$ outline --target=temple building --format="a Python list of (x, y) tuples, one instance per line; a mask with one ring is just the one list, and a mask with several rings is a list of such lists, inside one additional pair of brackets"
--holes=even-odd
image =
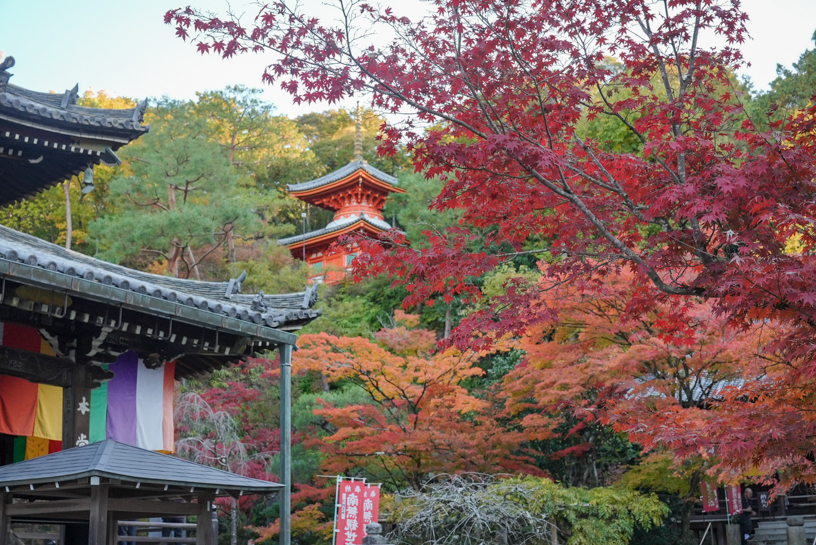
[(356, 248), (331, 247), (343, 235), (354, 232), (360, 232), (374, 237), (393, 228), (385, 219), (382, 212), (389, 193), (405, 193), (404, 189), (398, 187), (398, 180), (367, 163), (362, 157), (362, 137), (359, 108), (356, 121), (355, 158), (350, 164), (315, 180), (286, 186), (291, 195), (309, 204), (335, 212), (332, 221), (324, 228), (278, 240), (280, 244), (288, 247), (293, 257), (306, 261), (310, 267), (309, 276), (311, 282), (333, 284), (340, 282), (345, 276), (356, 253)]
[[(281, 363), (281, 484), (255, 482), (258, 491), (280, 490), (282, 543), (288, 544), (291, 477), (291, 355), (296, 343), (295, 331), (318, 316), (316, 290), (272, 295), (241, 293), (246, 274), (220, 282), (203, 282), (150, 274), (93, 258), (0, 225), (0, 466), (21, 461), (20, 467), (32, 468), (29, 477), (60, 489), (60, 471), (85, 456), (97, 441), (135, 464), (132, 452), (115, 446), (122, 443), (150, 451), (173, 451), (173, 380), (199, 376), (267, 350), (278, 350)], [(62, 94), (34, 92), (9, 83), (14, 60), (8, 56), (0, 65), (0, 206), (5, 206), (64, 181), (84, 170), (89, 185), (88, 169), (99, 163), (118, 164), (116, 150), (150, 130), (143, 122), (146, 101), (131, 109), (111, 110), (77, 106), (77, 86)], [(49, 507), (20, 511), (20, 517), (30, 521), (41, 515), (56, 523), (76, 517), (91, 525), (90, 545), (116, 542), (116, 519), (105, 514), (109, 499), (160, 494), (163, 503), (159, 512), (174, 512), (167, 490), (177, 485), (159, 465), (170, 462), (156, 453), (156, 466), (151, 468), (153, 491), (140, 490), (146, 476), (133, 477), (134, 485), (123, 485), (122, 474), (71, 469), (72, 486), (88, 486), (88, 498), (63, 508), (71, 515), (57, 516), (59, 501)], [(68, 490), (35, 493), (34, 481), (22, 485), (13, 479), (17, 469), (0, 473), (0, 545), (8, 542), (7, 529), (15, 523), (16, 498), (35, 499), (71, 497)], [(211, 498), (232, 490), (225, 475), (212, 478), (192, 467), (189, 474), (202, 481), (203, 493), (186, 481), (188, 495), (177, 500), (198, 502), (196, 507), (178, 507), (178, 511), (203, 513), (212, 510)], [(212, 543), (212, 532), (202, 527), (196, 543)], [(146, 512), (138, 502), (121, 511)], [(234, 495), (252, 489), (236, 482)], [(40, 456), (55, 457), (54, 462), (34, 463)], [(77, 456), (61, 450), (86, 452)], [(113, 485), (128, 489), (114, 492)]]

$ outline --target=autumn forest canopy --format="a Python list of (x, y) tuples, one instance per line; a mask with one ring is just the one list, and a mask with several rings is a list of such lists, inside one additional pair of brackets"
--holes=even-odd
[[(751, 22), (736, 2), (619, 0), (543, 1), (433, 0), (426, 13), (410, 19), (359, 1), (339, 2), (320, 19), (295, 2), (272, 3), (244, 19), (181, 7), (165, 14), (168, 29), (204, 55), (263, 55), (269, 63), (262, 80), (290, 92), (293, 101), (313, 104), (316, 112), (291, 119), (262, 99), (260, 90), (236, 86), (200, 92), (195, 101), (152, 100), (145, 119), (151, 132), (121, 150), (121, 166), (94, 168), (94, 191), (83, 194), (81, 177), (0, 211), (1, 223), (90, 255), (158, 274), (211, 281), (249, 272), (246, 292), (302, 291), (309, 272), (277, 239), (328, 225), (331, 213), (289, 197), (285, 185), (312, 180), (348, 164), (354, 155), (355, 115), (333, 103), (360, 100), (364, 160), (398, 179), (405, 193), (389, 196), (383, 215), (396, 228), (377, 238), (348, 234), (339, 243), (358, 248), (351, 275), (337, 285), (319, 287), (324, 315), (301, 330), (294, 361), (294, 535), (300, 544), (331, 543), (334, 483), (324, 475), (364, 477), (405, 500), (384, 505), (404, 526), (403, 543), (425, 543), (428, 519), (449, 496), (469, 501), (445, 503), (464, 518), (472, 504), (507, 525), (468, 529), (471, 543), (488, 542), (501, 532), (511, 542), (543, 542), (551, 530), (530, 521), (544, 515), (568, 543), (689, 543), (691, 515), (703, 481), (752, 482), (782, 492), (816, 479), (816, 253), (816, 49), (805, 51), (763, 91), (738, 76)], [(278, 360), (260, 353), (242, 364), (181, 386), (180, 439), (193, 451), (205, 444), (243, 474), (273, 478), (278, 441)], [(278, 506), (244, 499), (232, 514), (243, 518), (240, 539), (274, 539)], [(88, 92), (83, 105), (125, 108), (133, 100)], [(450, 519), (432, 522), (442, 535)], [(200, 414), (220, 424), (201, 426)]]

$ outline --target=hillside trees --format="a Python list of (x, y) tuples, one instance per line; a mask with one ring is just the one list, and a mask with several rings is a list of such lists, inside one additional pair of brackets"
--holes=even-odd
[[(102, 256), (115, 262), (142, 257), (163, 262), (168, 275), (189, 277), (195, 272), (199, 279), (198, 265), (206, 254), (227, 241), (228, 232), (236, 225), (248, 230), (259, 221), (238, 189), (239, 178), (228, 163), (226, 155), (217, 143), (208, 138), (205, 120), (193, 115), (186, 104), (167, 102), (154, 107), (152, 115), (157, 122), (151, 132), (127, 148), (123, 153), (129, 160), (130, 172), (120, 174), (111, 182), (111, 192), (119, 206), (118, 214), (99, 219), (93, 224), (93, 232), (105, 249)], [(205, 254), (195, 255), (206, 246)]]
[[(682, 297), (709, 299), (716, 314), (725, 316), (736, 329), (758, 320), (788, 324), (784, 336), (768, 346), (773, 361), (784, 359), (778, 378), (747, 383), (722, 413), (721, 429), (750, 429), (751, 435), (720, 433), (713, 442), (698, 428), (676, 427), (671, 439), (687, 446), (681, 453), (716, 447), (724, 471), (743, 472), (758, 465), (765, 476), (816, 479), (806, 438), (816, 432), (816, 419), (807, 411), (816, 386), (811, 379), (816, 360), (811, 341), (816, 330), (814, 201), (816, 165), (813, 131), (816, 106), (808, 106), (781, 131), (758, 133), (731, 87), (731, 73), (743, 62), (737, 46), (744, 39), (747, 16), (737, 6), (687, 0), (654, 3), (641, 0), (595, 0), (580, 3), (437, 0), (432, 10), (413, 19), (358, 3), (336, 2), (340, 24), (310, 17), (299, 4), (284, 2), (262, 7), (251, 26), (187, 9), (170, 10), (165, 18), (181, 38), (193, 38), (200, 52), (214, 51), (226, 57), (247, 51), (270, 51), (266, 80), (279, 83), (299, 101), (335, 100), (368, 92), (375, 107), (412, 113), (404, 123), (387, 124), (379, 151), (388, 156), (399, 142), (408, 145), (416, 169), (446, 183), (433, 205), (435, 210), (461, 209), (463, 222), (423, 248), (410, 247), (401, 233), (391, 232), (388, 242), (360, 240), (364, 252), (354, 261), (358, 275), (388, 274), (408, 289), (407, 305), (416, 305), (437, 297), (479, 297), (478, 286), (471, 282), (523, 250), (547, 254), (554, 261), (549, 273), (569, 282), (587, 281), (627, 268), (633, 284), (625, 310), (633, 318)], [(509, 288), (507, 297), (463, 320), (451, 339), (454, 344), (480, 349), (508, 333), (518, 334), (555, 316), (532, 292)], [(584, 116), (617, 118), (642, 144), (642, 154), (608, 150), (575, 130)], [(681, 328), (692, 305), (676, 305), (662, 316), (670, 328)], [(369, 42), (374, 29), (394, 38), (385, 48)], [(482, 250), (470, 247), (479, 230), (491, 229)], [(725, 47), (707, 47), (704, 42), (712, 31), (721, 34)], [(787, 241), (800, 236), (801, 252), (786, 253)], [(740, 401), (745, 398), (777, 400), (762, 407)], [(777, 440), (780, 431), (794, 448), (783, 451)], [(607, 62), (608, 55), (621, 60), (620, 71)], [(418, 131), (418, 124), (432, 124), (432, 130)]]
[[(783, 121), (801, 110), (805, 109), (811, 101), (816, 89), (816, 48), (805, 51), (791, 69), (777, 64), (777, 77), (771, 84), (769, 90), (758, 93), (755, 99), (747, 106), (752, 115), (752, 121), (762, 127), (767, 127), (768, 123)], [(812, 37), (816, 43), (816, 31)]]

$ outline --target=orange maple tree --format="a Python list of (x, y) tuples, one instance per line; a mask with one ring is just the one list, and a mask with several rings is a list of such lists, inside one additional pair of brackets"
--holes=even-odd
[[(521, 432), (503, 429), (492, 403), (471, 394), (463, 383), (470, 378), (481, 375), (484, 371), (475, 365), (482, 353), (449, 349), (441, 353), (430, 353), (437, 337), (431, 332), (416, 328), (418, 318), (397, 311), (397, 325), (374, 334), (376, 343), (363, 338), (336, 337), (328, 334), (305, 335), (300, 338), (301, 349), (295, 355), (293, 366), (300, 371), (322, 372), (330, 382), (351, 381), (367, 393), (367, 403), (336, 407), (326, 403), (315, 412), (325, 419), (333, 433), (321, 439), (321, 447), (326, 456), (322, 469), (329, 474), (350, 474), (372, 477), (395, 486), (420, 487), (430, 473), (472, 471), (489, 473), (522, 471), (533, 474), (542, 474), (527, 458), (516, 453), (525, 438)], [(498, 342), (493, 350), (507, 349), (507, 343)]]

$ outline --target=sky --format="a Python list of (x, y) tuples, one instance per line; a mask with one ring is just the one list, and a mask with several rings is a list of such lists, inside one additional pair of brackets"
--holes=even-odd
[[(195, 98), (195, 92), (222, 89), (227, 85), (240, 84), (265, 89), (264, 98), (275, 105), (279, 113), (294, 117), (304, 113), (332, 108), (330, 104), (294, 105), (287, 93), (263, 84), (261, 78), (266, 63), (263, 55), (247, 54), (226, 61), (215, 55), (201, 55), (190, 45), (175, 37), (172, 27), (163, 24), (163, 15), (168, 9), (185, 6), (189, 3), (200, 8), (223, 13), (227, 7), (227, 0), (85, 0), (78, 2), (63, 0), (0, 0), (3, 7), (0, 23), (0, 51), (15, 57), (16, 64), (11, 82), (33, 90), (62, 92), (78, 83), (81, 92), (89, 89), (136, 98), (167, 96), (182, 99)], [(741, 73), (749, 76), (757, 89), (764, 89), (775, 78), (777, 62), (790, 67), (806, 49), (814, 48), (812, 37), (816, 28), (816, 0), (743, 0), (742, 4), (750, 16), (749, 31), (753, 39), (743, 46), (743, 54), (752, 64)], [(250, 7), (241, 8), (242, 0), (232, 0), (233, 9), (244, 9), (248, 16), (254, 16)], [(307, 0), (318, 13), (327, 9), (317, 0)], [(405, 9), (412, 0), (392, 0), (393, 5)]]

